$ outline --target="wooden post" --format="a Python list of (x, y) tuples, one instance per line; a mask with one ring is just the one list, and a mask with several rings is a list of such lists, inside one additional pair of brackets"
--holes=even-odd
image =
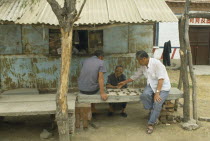
[(190, 0), (186, 0), (185, 11), (185, 34), (184, 38), (187, 52), (188, 61), (189, 65), (189, 69), (192, 82), (192, 91), (193, 107), (193, 117), (196, 121), (197, 123), (197, 93), (196, 84), (196, 80), (193, 69), (192, 56), (190, 44), (189, 37), (189, 12)]
[(185, 27), (184, 16), (182, 16), (179, 22), (179, 28), (180, 44), (180, 51), (181, 65), (181, 69), (183, 72), (183, 78), (182, 76), (183, 81), (184, 97), (184, 105), (183, 109), (184, 121), (186, 122), (190, 120), (190, 98), (189, 87), (189, 83), (187, 67), (187, 56), (185, 44), (184, 40), (185, 30), (184, 31)]

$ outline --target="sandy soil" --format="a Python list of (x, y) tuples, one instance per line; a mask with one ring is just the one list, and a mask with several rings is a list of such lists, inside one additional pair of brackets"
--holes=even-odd
[[(117, 113), (112, 117), (106, 117), (108, 105), (102, 104), (97, 106), (100, 112), (93, 121), (100, 129), (95, 129), (91, 127), (86, 131), (81, 130), (77, 130), (75, 134), (70, 138), (76, 141), (136, 141), (140, 140), (145, 141), (184, 141), (210, 141), (210, 122), (201, 122), (201, 126), (198, 130), (192, 131), (187, 131), (182, 129), (179, 123), (175, 124), (168, 125), (162, 124), (156, 126), (154, 133), (151, 135), (147, 135), (145, 132), (146, 125), (148, 112), (144, 110), (142, 104), (138, 103), (129, 103), (127, 107), (128, 118), (123, 118)], [(39, 136), (43, 129), (49, 129), (50, 125), (50, 116), (24, 116), (22, 117), (6, 117), (5, 122), (0, 122), (0, 141), (41, 141)], [(210, 76), (197, 76), (198, 92), (198, 112), (199, 116), (204, 117), (210, 117), (210, 94), (207, 92), (210, 92)], [(177, 83), (179, 74), (178, 71), (169, 71), (169, 75), (172, 83)], [(57, 141), (58, 139), (57, 130), (52, 131), (54, 135), (49, 141)], [(182, 108), (180, 108), (176, 114), (182, 116)], [(181, 99), (181, 103), (183, 102)]]

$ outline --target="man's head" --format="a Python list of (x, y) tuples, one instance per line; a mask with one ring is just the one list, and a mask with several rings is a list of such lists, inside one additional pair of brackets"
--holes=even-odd
[(104, 52), (100, 50), (96, 50), (94, 53), (95, 57), (96, 56), (101, 60), (105, 59), (104, 58)]
[(122, 75), (123, 71), (123, 66), (119, 65), (117, 67), (116, 65), (115, 72), (115, 76), (119, 77), (120, 76)]
[(149, 56), (145, 51), (141, 50), (142, 51), (138, 51), (136, 54), (136, 58), (138, 61), (140, 65), (144, 66), (148, 65), (149, 60)]

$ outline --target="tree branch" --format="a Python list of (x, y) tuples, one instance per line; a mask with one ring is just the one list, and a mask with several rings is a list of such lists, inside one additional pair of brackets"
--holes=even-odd
[(47, 1), (50, 5), (57, 18), (59, 22), (60, 24), (60, 21), (64, 18), (62, 17), (63, 11), (63, 10), (56, 0), (47, 0)]
[(82, 6), (81, 6), (79, 11), (75, 18), (74, 17), (73, 23), (77, 21), (78, 20), (81, 13), (83, 9), (86, 2), (86, 0), (84, 0)]
[(190, 11), (189, 13), (189, 17), (192, 18), (205, 18), (210, 19), (210, 12), (202, 11)]

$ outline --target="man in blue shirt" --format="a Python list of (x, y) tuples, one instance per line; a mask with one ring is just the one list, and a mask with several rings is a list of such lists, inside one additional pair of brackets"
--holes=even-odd
[[(104, 55), (103, 51), (99, 50), (97, 50), (96, 52), (95, 50), (94, 56), (91, 57), (87, 59), (82, 63), (82, 67), (78, 81), (78, 83), (79, 89), (82, 94), (92, 95), (93, 94), (97, 94), (99, 90), (100, 92), (101, 97), (103, 100), (107, 100), (108, 96), (105, 92), (104, 87), (104, 74), (106, 71), (106, 70), (103, 59), (104, 59)], [(95, 107), (92, 103), (92, 112), (96, 112)]]

